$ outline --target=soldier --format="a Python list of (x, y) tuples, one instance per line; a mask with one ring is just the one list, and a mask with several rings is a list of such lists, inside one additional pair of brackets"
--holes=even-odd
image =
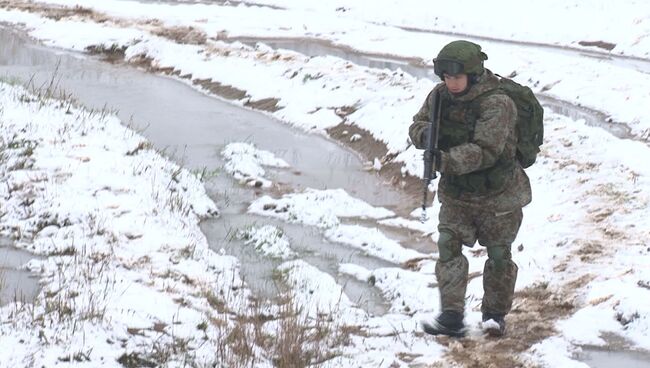
[(483, 66), (487, 56), (478, 44), (460, 40), (445, 45), (434, 60), (434, 71), (442, 80), (427, 97), (423, 106), (413, 118), (414, 123), (409, 127), (409, 135), (416, 148), (425, 148), (426, 134), (433, 94), (439, 92), (441, 100), (438, 150), (434, 156), (434, 167), (441, 175), (438, 192), (441, 205), (438, 228), (439, 232), (438, 244), (439, 256), (435, 269), (441, 297), (441, 312), (432, 323), (423, 323), (424, 332), (435, 335), (464, 336), (464, 319), (465, 296), (468, 280), (468, 260), (462, 253), (463, 245), (472, 247), (476, 241), (487, 249), (488, 258), (485, 263), (483, 275), (482, 326), (485, 332), (492, 336), (503, 336), (506, 328), (504, 317), (511, 309), (518, 268), (511, 258), (511, 245), (515, 239), (522, 221), (522, 208), (532, 200), (529, 180), (516, 157), (517, 135), (515, 129), (518, 109), (512, 99), (499, 89), (499, 78)]

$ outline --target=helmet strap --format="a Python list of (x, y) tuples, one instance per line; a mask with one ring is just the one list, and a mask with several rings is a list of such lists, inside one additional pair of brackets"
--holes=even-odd
[(468, 74), (468, 85), (471, 86), (478, 83), (480, 79), (481, 76), (474, 73), (470, 73), (472, 74)]

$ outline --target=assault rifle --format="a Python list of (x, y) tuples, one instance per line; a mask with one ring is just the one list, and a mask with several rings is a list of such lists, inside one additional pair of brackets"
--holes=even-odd
[(425, 131), (427, 136), (426, 139), (426, 146), (424, 154), (424, 173), (423, 177), (424, 183), (423, 202), (422, 207), (421, 222), (424, 223), (427, 219), (426, 209), (427, 199), (429, 189), (428, 188), (432, 180), (437, 178), (436, 172), (433, 168), (435, 154), (438, 150), (438, 137), (440, 121), (441, 107), (441, 100), (439, 91), (435, 90), (433, 94), (430, 109), (430, 114), (428, 127)]

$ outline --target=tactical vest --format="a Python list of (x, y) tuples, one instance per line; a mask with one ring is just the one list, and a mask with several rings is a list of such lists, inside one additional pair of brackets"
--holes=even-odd
[[(480, 114), (480, 103), (482, 99), (492, 94), (499, 93), (499, 89), (493, 89), (470, 101), (453, 101), (448, 91), (442, 91), (441, 96), (441, 114), (438, 145), (441, 150), (448, 152), (450, 148), (473, 141), (476, 122)], [(446, 184), (446, 194), (457, 198), (463, 193), (471, 193), (477, 195), (481, 195), (501, 189), (508, 179), (512, 176), (516, 158), (509, 156), (504, 150), (493, 166), (477, 171), (461, 175), (445, 175)]]

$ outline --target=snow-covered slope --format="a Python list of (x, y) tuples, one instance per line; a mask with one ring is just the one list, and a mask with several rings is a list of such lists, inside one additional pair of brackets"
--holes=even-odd
[[(571, 358), (581, 344), (607, 345), (600, 335), (607, 331), (628, 339), (632, 347), (650, 350), (650, 309), (645, 305), (650, 296), (649, 239), (650, 170), (644, 159), (649, 156), (650, 119), (645, 111), (650, 104), (648, 60), (607, 59), (621, 54), (647, 58), (650, 15), (642, 2), (627, 1), (614, 6), (600, 1), (548, 2), (521, 7), (518, 2), (503, 1), (490, 7), (474, 0), (449, 3), (443, 14), (432, 4), (426, 10), (416, 1), (325, 1), (321, 2), (262, 0), (285, 9), (255, 6), (175, 5), (112, 0), (96, 1), (53, 0), (47, 4), (80, 5), (97, 10), (72, 9), (57, 20), (50, 17), (57, 11), (50, 5), (35, 6), (29, 14), (21, 4), (0, 12), (2, 21), (24, 25), (32, 36), (52, 46), (82, 51), (91, 46), (123, 51), (125, 61), (147, 61), (156, 69), (170, 68), (194, 79), (208, 79), (246, 91), (238, 105), (275, 97), (281, 109), (268, 113), (294, 126), (321, 133), (344, 122), (366, 130), (403, 164), (405, 174), (421, 175), (421, 154), (406, 143), (408, 124), (434, 82), (399, 72), (367, 68), (333, 56), (311, 57), (290, 51), (223, 41), (233, 37), (296, 37), (322, 40), (368, 52), (429, 60), (440, 47), (457, 36), (410, 31), (402, 27), (469, 34), (484, 38), (547, 44), (553, 47), (519, 45), (492, 40), (479, 41), (489, 56), (488, 67), (504, 75), (516, 72), (516, 80), (547, 96), (600, 111), (629, 126), (634, 140), (618, 139), (602, 129), (546, 110), (546, 137), (539, 163), (527, 171), (533, 184), (534, 202), (525, 209), (525, 220), (513, 254), (520, 268), (516, 306), (511, 317), (512, 331), (505, 343), (476, 344), (477, 336), (442, 348), (447, 343), (417, 335), (417, 321), (434, 316), (437, 306), (432, 259), (425, 257), (404, 270), (393, 268), (366, 269), (342, 262), (340, 273), (374, 284), (391, 303), (391, 313), (384, 318), (371, 318), (344, 296), (335, 280), (299, 260), (288, 261), (280, 269), (309, 313), (339, 301), (339, 323), (363, 324), (365, 329), (333, 364), (386, 366), (419, 363), (488, 364), (496, 352), (520, 362), (552, 366), (559, 363), (582, 366)], [(367, 252), (381, 258), (398, 262), (422, 255), (406, 252), (368, 230), (339, 224), (347, 212), (363, 206), (347, 199), (337, 212), (322, 204), (323, 193), (307, 192), (276, 199), (264, 197), (250, 209), (289, 222), (326, 228), (331, 239), (343, 236), (354, 246), (373, 248)], [(482, 286), (480, 278), (474, 278), (469, 285), (467, 323), (476, 327)], [(611, 55), (598, 48), (603, 60), (555, 46), (592, 50), (578, 41), (602, 41), (616, 44)], [(153, 233), (141, 230), (130, 240), (135, 221), (113, 222), (110, 227), (135, 244)], [(470, 273), (480, 275), (484, 258), (480, 250), (470, 250)], [(79, 165), (93, 163), (100, 151), (83, 154), (91, 159), (67, 158)], [(96, 187), (78, 185), (72, 188), (85, 196)], [(196, 322), (197, 301), (188, 312), (188, 321)], [(22, 336), (19, 328), (7, 335), (14, 344)], [(120, 142), (125, 152), (139, 145), (137, 138), (132, 144)], [(21, 361), (29, 352), (28, 348), (11, 355)], [(226, 260), (213, 254), (193, 261)], [(175, 267), (151, 257), (156, 267)], [(196, 217), (182, 223), (196, 230)], [(192, 209), (200, 216), (210, 205)], [(373, 242), (355, 240), (361, 232)], [(288, 210), (276, 213), (268, 210), (279, 206)], [(236, 263), (231, 259), (229, 271), (236, 273)], [(38, 267), (48, 271), (51, 260)], [(130, 248), (123, 258), (135, 257)], [(102, 333), (118, 333), (103, 327)], [(204, 202), (198, 194), (192, 201)], [(156, 251), (157, 243), (146, 243)]]

